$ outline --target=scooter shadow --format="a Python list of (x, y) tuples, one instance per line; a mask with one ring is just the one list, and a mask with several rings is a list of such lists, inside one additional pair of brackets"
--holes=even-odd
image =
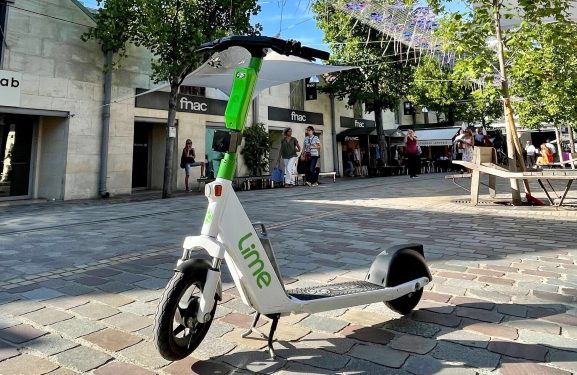
[[(289, 341), (278, 340), (274, 343), (276, 358), (271, 360), (267, 350), (243, 349), (239, 347), (227, 355), (210, 360), (232, 366), (230, 374), (261, 373), (274, 373), (281, 370), (291, 373), (314, 374), (407, 374), (407, 370), (425, 375), (432, 375), (448, 369), (453, 373), (474, 374), (476, 369), (492, 371), (503, 366), (514, 366), (532, 363), (547, 363), (554, 353), (561, 361), (573, 358), (573, 362), (577, 362), (577, 348), (563, 344), (563, 339), (570, 340), (559, 335), (559, 343), (546, 340), (542, 342), (519, 342), (518, 330), (522, 329), (537, 337), (540, 333), (531, 329), (538, 329), (538, 325), (554, 327), (569, 324), (577, 325), (577, 317), (567, 314), (567, 306), (560, 304), (495, 304), (488, 301), (419, 309), (408, 315), (369, 326), (351, 324), (337, 334), (313, 332), (298, 340)], [(402, 349), (414, 339), (414, 347)], [(194, 366), (201, 366), (203, 362), (197, 362), (190, 369), (197, 373)], [(266, 340), (255, 336), (253, 340)]]

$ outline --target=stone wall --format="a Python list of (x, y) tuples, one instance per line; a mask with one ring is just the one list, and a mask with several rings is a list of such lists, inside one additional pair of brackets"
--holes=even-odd
[[(63, 199), (87, 198), (94, 197), (98, 194), (102, 114), (104, 57), (100, 47), (96, 41), (83, 42), (80, 37), (88, 28), (94, 26), (92, 18), (70, 0), (16, 0), (14, 7), (10, 7), (7, 28), (7, 48), (3, 69), (23, 72), (21, 107), (28, 108), (70, 112), (66, 135), (68, 139), (65, 181), (61, 186)], [(134, 99), (128, 99), (112, 105), (111, 116), (108, 186), (110, 193), (131, 193), (132, 150)], [(134, 87), (150, 87), (150, 53), (142, 48), (130, 47), (127, 58), (113, 75), (113, 99), (134, 96)], [(43, 184), (48, 181), (39, 180), (36, 184)], [(36, 191), (42, 195), (43, 188)]]
[[(95, 21), (72, 0), (17, 0), (10, 8), (7, 27), (7, 45), (3, 69), (22, 72), (22, 108), (68, 112), (69, 118), (42, 117), (39, 121), (34, 192), (32, 196), (42, 198), (69, 199), (91, 198), (98, 196), (103, 99), (104, 55), (96, 41), (83, 42), (80, 37)], [(155, 86), (151, 80), (151, 53), (143, 48), (128, 46), (127, 56), (113, 73), (113, 82), (108, 160), (107, 189), (112, 194), (130, 194), (132, 189), (133, 144), (135, 120), (146, 119), (162, 124), (166, 123), (167, 111), (135, 108), (135, 88), (147, 89)], [(185, 139), (192, 138), (198, 159), (202, 160), (205, 153), (205, 126), (225, 123), (223, 117), (188, 113), (177, 113), (178, 126), (175, 164), (177, 166)], [(288, 126), (293, 127), (295, 136), (302, 142), (307, 124), (268, 121), (268, 106), (290, 108), (290, 86), (286, 84), (266, 90), (259, 95), (258, 120), (270, 128), (280, 130)], [(305, 111), (323, 113), (324, 125), (314, 127), (322, 132), (322, 146), (321, 169), (333, 171), (333, 164), (330, 99), (319, 92), (318, 100), (305, 102)], [(150, 188), (161, 188), (166, 130), (159, 124), (154, 130), (153, 160), (150, 165)], [(336, 100), (336, 133), (341, 132), (340, 116), (353, 117), (353, 111), (343, 102)], [(385, 128), (394, 128), (394, 115), (388, 111), (384, 116)], [(183, 189), (184, 170), (176, 168), (177, 189)], [(219, 99), (225, 99), (222, 93), (208, 88), (207, 96)], [(238, 175), (248, 174), (243, 159), (239, 157)], [(198, 178), (201, 169), (194, 168), (192, 178)], [(374, 119), (373, 114), (363, 114), (366, 119)], [(247, 125), (253, 122), (251, 110)]]

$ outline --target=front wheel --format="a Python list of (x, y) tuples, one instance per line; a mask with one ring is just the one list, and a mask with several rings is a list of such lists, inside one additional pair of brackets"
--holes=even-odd
[(209, 329), (215, 314), (216, 306), (216, 300), (210, 315), (210, 320), (205, 323), (200, 323), (195, 319), (206, 279), (206, 274), (201, 274), (186, 275), (178, 271), (169, 281), (160, 300), (154, 323), (154, 341), (159, 352), (164, 359), (171, 361), (181, 360), (193, 352), (203, 340)]

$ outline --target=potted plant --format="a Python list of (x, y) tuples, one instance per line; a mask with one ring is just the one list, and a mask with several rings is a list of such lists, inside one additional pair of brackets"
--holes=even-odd
[(262, 123), (256, 123), (244, 129), (244, 145), (241, 152), (245, 163), (250, 173), (250, 176), (262, 176), (264, 172), (268, 172), (269, 166), (270, 139), (269, 134)]

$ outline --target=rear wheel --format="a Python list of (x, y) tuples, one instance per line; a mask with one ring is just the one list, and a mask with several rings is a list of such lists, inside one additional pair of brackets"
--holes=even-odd
[[(157, 348), (162, 357), (170, 361), (183, 359), (193, 352), (203, 340), (212, 322), (216, 308), (216, 300), (210, 315), (210, 320), (205, 323), (200, 323), (195, 319), (206, 279), (206, 274), (186, 275), (178, 271), (169, 281), (160, 300), (154, 323), (154, 340)], [(197, 272), (208, 272), (205, 270)]]
[[(423, 277), (428, 277), (428, 272), (424, 263), (415, 261), (422, 257), (419, 253), (413, 250), (405, 250), (401, 253), (398, 253), (390, 265), (387, 277), (386, 287), (394, 287), (413, 280)], [(398, 298), (394, 300), (385, 302), (390, 309), (400, 314), (405, 315), (409, 314), (418, 304), (423, 294), (423, 288)]]

